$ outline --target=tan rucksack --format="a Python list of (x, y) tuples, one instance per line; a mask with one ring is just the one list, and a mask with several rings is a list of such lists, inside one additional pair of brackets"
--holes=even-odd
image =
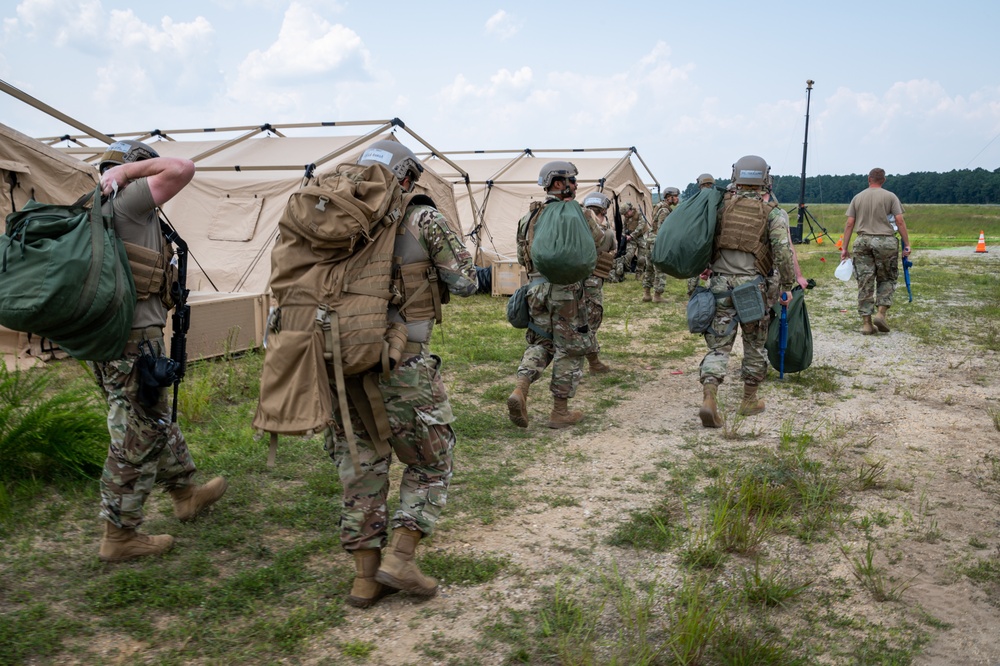
[(268, 320), (259, 402), (252, 426), (272, 435), (268, 465), (273, 466), (278, 434), (308, 435), (331, 426), (334, 393), (352, 456), (357, 467), (356, 442), (348, 413), (348, 399), (355, 406), (372, 438), (385, 447), (391, 431), (373, 369), (387, 374), (403, 352), (407, 337), (405, 324), (388, 321), (389, 303), (399, 303), (399, 291), (394, 284), (393, 253), (395, 237), (404, 213), (402, 191), (395, 176), (382, 165), (361, 166), (346, 164), (320, 176), (291, 195), (279, 223), (280, 234), (272, 253), (271, 289), (275, 303)]

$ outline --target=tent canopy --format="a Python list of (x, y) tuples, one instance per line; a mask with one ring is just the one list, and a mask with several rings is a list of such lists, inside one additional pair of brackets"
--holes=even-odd
[(0, 213), (4, 218), (15, 210), (20, 210), (29, 199), (56, 204), (71, 204), (84, 194), (95, 189), (99, 180), (97, 169), (0, 123), (0, 177), (2, 181), (3, 196), (0, 200)]
[[(342, 126), (374, 125), (376, 129), (360, 135), (338, 136), (289, 136), (290, 130), (314, 132), (319, 128), (332, 127), (333, 123), (255, 126), (204, 130), (177, 130), (113, 134), (115, 138), (134, 138), (150, 144), (160, 155), (186, 158), (195, 161), (196, 173), (191, 183), (162, 207), (165, 214), (189, 247), (188, 284), (191, 289), (232, 293), (267, 293), (270, 273), (270, 253), (278, 232), (278, 223), (290, 194), (303, 184), (306, 174), (321, 174), (344, 162), (354, 162), (368, 145), (380, 139), (399, 140), (392, 128), (405, 126), (398, 120), (335, 124)], [(428, 167), (415, 188), (430, 196), (460, 234), (459, 215), (452, 185)], [(78, 158), (96, 164), (106, 145), (80, 134), (73, 137), (47, 137), (57, 142), (70, 140), (73, 145), (60, 149)], [(434, 150), (414, 133), (405, 130), (422, 145)], [(222, 133), (236, 134), (231, 138), (216, 138)], [(441, 161), (456, 173), (461, 172)]]
[[(456, 186), (455, 196), (465, 240), (478, 265), (487, 266), (499, 260), (510, 260), (516, 257), (516, 222), (527, 212), (532, 201), (544, 200), (545, 193), (538, 184), (539, 171), (545, 163), (554, 160), (569, 160), (577, 167), (578, 201), (592, 191), (602, 191), (613, 200), (613, 209), (629, 201), (649, 215), (653, 204), (650, 188), (639, 175), (632, 161), (633, 156), (645, 167), (634, 148), (612, 148), (608, 149), (489, 151), (451, 152), (426, 156), (424, 162)], [(468, 196), (473, 198), (471, 205), (465, 201)], [(659, 187), (650, 173), (654, 187)]]

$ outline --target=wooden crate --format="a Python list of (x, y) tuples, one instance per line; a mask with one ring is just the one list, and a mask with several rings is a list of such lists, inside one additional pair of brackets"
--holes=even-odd
[[(261, 345), (268, 312), (269, 298), (266, 294), (191, 292), (188, 303), (191, 307), (190, 326), (187, 337), (187, 357), (189, 361), (221, 356), (227, 353), (240, 352)], [(168, 349), (172, 331), (170, 314), (168, 314), (164, 335)]]
[(491, 279), (493, 296), (508, 296), (514, 293), (521, 285), (526, 284), (528, 280), (526, 270), (515, 261), (497, 261), (492, 264), (492, 274)]

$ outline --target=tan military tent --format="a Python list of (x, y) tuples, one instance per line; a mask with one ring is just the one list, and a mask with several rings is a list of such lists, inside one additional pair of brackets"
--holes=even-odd
[[(649, 174), (635, 148), (606, 148), (608, 149), (489, 151), (456, 151), (426, 157), (425, 163), (447, 179), (456, 184), (455, 197), (467, 246), (480, 266), (489, 266), (497, 261), (509, 261), (516, 258), (516, 223), (528, 210), (530, 202), (544, 199), (544, 193), (538, 183), (539, 171), (544, 164), (553, 160), (570, 160), (578, 169), (578, 199), (595, 190), (604, 191), (618, 206), (630, 201), (648, 214), (653, 206), (650, 186), (639, 175), (631, 158), (636, 158)], [(463, 174), (444, 161), (448, 159), (468, 175), (468, 186)], [(653, 176), (648, 174), (653, 186), (659, 188)], [(467, 205), (467, 197), (473, 197), (473, 205)], [(617, 153), (609, 158), (606, 153)]]
[[(399, 140), (390, 130), (401, 121), (369, 121), (376, 129), (361, 136), (288, 136), (289, 129), (319, 131), (324, 123), (228, 128), (221, 130), (173, 130), (151, 133), (114, 134), (116, 138), (134, 138), (150, 144), (160, 155), (191, 158), (197, 167), (194, 180), (162, 208), (189, 247), (188, 285), (193, 290), (227, 293), (266, 294), (270, 272), (270, 254), (278, 229), (278, 222), (290, 194), (303, 183), (306, 172), (322, 173), (343, 162), (353, 162), (368, 144), (380, 139)], [(458, 231), (459, 215), (452, 185), (427, 168), (416, 187), (430, 196)], [(75, 146), (62, 149), (82, 160), (97, 162), (105, 146)], [(229, 139), (213, 138), (222, 131), (238, 135)], [(201, 133), (196, 139), (186, 138), (193, 133)]]

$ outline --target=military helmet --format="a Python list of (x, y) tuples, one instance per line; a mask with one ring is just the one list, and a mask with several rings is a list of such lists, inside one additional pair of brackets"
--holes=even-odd
[(424, 168), (414, 153), (400, 142), (386, 139), (375, 142), (366, 148), (357, 161), (358, 165), (366, 166), (376, 164), (380, 164), (386, 167), (396, 176), (397, 180), (401, 182), (409, 175), (414, 183), (418, 180)]
[(548, 190), (554, 180), (561, 178), (574, 178), (579, 172), (573, 163), (566, 161), (552, 161), (545, 164), (540, 171), (538, 180), (538, 184), (546, 190)]
[(605, 210), (610, 206), (611, 202), (610, 198), (601, 192), (594, 192), (587, 195), (584, 199), (582, 203), (584, 207), (596, 207)]
[(668, 187), (663, 190), (663, 196), (680, 196), (680, 190), (675, 187)]
[(102, 174), (108, 167), (159, 157), (158, 153), (147, 144), (134, 140), (126, 139), (116, 141), (108, 146), (99, 163), (99, 170)]
[(704, 173), (699, 175), (696, 181), (697, 187), (712, 186), (715, 184), (715, 180), (713, 176), (709, 173)]
[(733, 166), (732, 180), (735, 185), (745, 185), (759, 187), (764, 187), (768, 185), (770, 168), (764, 159), (755, 155), (747, 155), (739, 159)]

